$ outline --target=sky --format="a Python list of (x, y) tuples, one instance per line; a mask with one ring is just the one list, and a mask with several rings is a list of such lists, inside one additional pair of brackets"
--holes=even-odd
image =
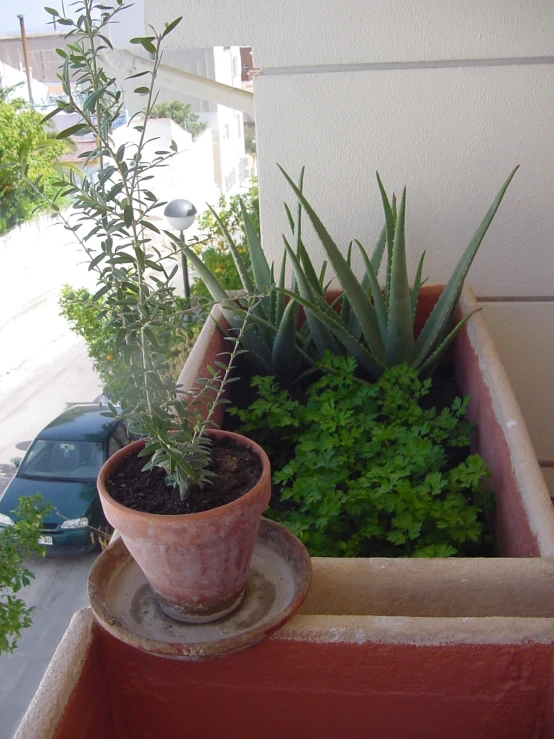
[[(52, 17), (44, 10), (44, 5), (60, 10), (61, 8), (61, 0), (17, 0), (17, 2), (12, 2), (12, 0), (0, 0), (0, 35), (19, 35), (20, 30), (18, 14), (23, 14), (25, 17), (25, 26), (28, 33), (53, 30), (53, 26), (48, 24)], [(70, 4), (72, 0), (67, 0), (66, 7)]]

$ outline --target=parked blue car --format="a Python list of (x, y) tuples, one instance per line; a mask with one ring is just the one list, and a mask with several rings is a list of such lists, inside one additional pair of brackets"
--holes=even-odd
[(46, 546), (47, 554), (81, 554), (100, 547), (100, 541), (105, 541), (111, 529), (103, 514), (96, 484), (97, 475), (104, 462), (119, 449), (130, 442), (124, 421), (106, 416), (107, 409), (105, 405), (90, 404), (71, 407), (42, 430), (30, 446), (16, 472), (0, 499), (0, 527), (12, 525), (19, 498), (40, 493), (53, 510), (43, 519), (41, 543)]

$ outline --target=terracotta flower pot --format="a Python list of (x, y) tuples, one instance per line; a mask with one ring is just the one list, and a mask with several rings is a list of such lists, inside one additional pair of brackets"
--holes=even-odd
[(106, 481), (126, 456), (135, 453), (144, 446), (145, 441), (141, 440), (121, 449), (104, 464), (98, 478), (98, 488), (104, 513), (111, 525), (119, 531), (129, 551), (144, 572), (153, 589), (164, 612), (176, 620), (193, 623), (204, 623), (216, 620), (233, 611), (242, 602), (249, 568), (258, 533), (260, 518), (270, 499), (270, 463), (263, 449), (250, 439), (230, 432), (212, 430), (208, 433), (215, 439), (230, 438), (239, 444), (247, 446), (259, 457), (262, 464), (261, 477), (254, 487), (233, 502), (205, 512), (179, 515), (159, 515), (132, 510), (116, 502), (106, 490)]

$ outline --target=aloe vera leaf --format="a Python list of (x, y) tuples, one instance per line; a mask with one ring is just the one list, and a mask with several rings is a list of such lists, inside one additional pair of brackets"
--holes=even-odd
[(301, 228), (300, 224), (301, 214), (301, 208), (299, 208), (298, 215), (299, 220), (296, 227), (295, 236), (296, 254), (302, 266), (305, 276), (314, 292), (323, 295), (323, 290), (321, 276), (318, 278), (315, 268), (301, 237)]
[[(385, 213), (386, 244), (387, 248), (386, 276), (385, 287), (385, 300), (388, 312), (390, 296), (390, 287), (393, 249), (396, 218), (391, 207), (388, 197), (384, 188), (378, 172), (377, 171), (376, 175)], [(396, 201), (393, 193), (393, 205), (396, 210)]]
[(277, 323), (277, 302), (278, 294), (275, 290), (275, 284), (274, 263), (271, 264), (270, 272), (271, 286), (269, 294), (269, 300), (270, 298), (269, 319), (270, 323), (275, 324)]
[[(297, 255), (300, 256), (299, 251), (299, 246), (302, 245), (302, 205), (299, 199), (297, 203), (296, 235), (297, 235), (296, 241), (297, 251)], [(305, 172), (305, 168), (303, 165), (301, 168), (298, 184), (298, 190), (303, 193), (304, 176)]]
[(260, 292), (266, 287), (270, 287), (272, 283), (271, 276), (271, 271), (261, 245), (259, 236), (256, 230), (251, 217), (244, 205), (243, 201), (239, 197), (239, 202), (243, 220), (245, 227), (247, 240), (256, 289)]
[[(348, 312), (349, 317), (347, 322), (350, 332), (358, 339), (361, 337), (362, 333), (361, 327), (355, 312), (350, 309)], [(366, 270), (361, 283), (362, 288), (366, 294), (370, 295), (369, 281)], [(356, 241), (359, 248), (365, 252), (363, 245), (358, 240), (354, 240), (350, 243), (352, 244)], [(349, 306), (348, 299), (344, 297), (345, 304)], [(349, 249), (350, 251), (350, 244)]]
[[(351, 307), (349, 301), (343, 293), (342, 300), (341, 313), (340, 313), (342, 321), (347, 325), (350, 326), (351, 319), (352, 313)], [(347, 262), (349, 267), (351, 268), (352, 252), (354, 241), (350, 241), (347, 254)]]
[(325, 290), (324, 283), (326, 272), (328, 266), (328, 262), (329, 261), (325, 260), (324, 261), (321, 268), (319, 278), (319, 284), (323, 287), (321, 288)]
[(322, 285), (307, 251), (301, 239), (297, 244), (296, 253), (300, 260), (305, 275), (313, 291), (323, 295), (323, 289)]
[(369, 349), (380, 366), (386, 364), (385, 349), (379, 331), (374, 308), (343, 256), (312, 207), (292, 180), (279, 164), (279, 167), (306, 211), (325, 249), (339, 281), (348, 298), (352, 309), (356, 314), (360, 323), (364, 337)]
[[(306, 319), (309, 324), (317, 351), (321, 356), (327, 351), (337, 354), (339, 350), (333, 334), (325, 324), (308, 311), (306, 311)], [(311, 287), (303, 271), (299, 260), (285, 237), (283, 237), (286, 249), (295, 273), (300, 295), (309, 301), (313, 301), (314, 297)]]
[[(370, 259), (376, 276), (378, 277), (386, 244), (386, 226), (384, 226), (375, 247)], [(369, 289), (369, 280), (366, 269), (364, 273), (361, 283), (364, 292), (368, 293)], [(358, 247), (366, 257), (368, 253), (359, 240), (355, 240)], [(358, 334), (360, 330), (358, 326)]]
[(296, 338), (295, 311), (294, 308), (296, 302), (291, 299), (286, 307), (273, 344), (272, 357), (272, 364), (275, 370), (276, 374), (285, 378), (290, 378), (294, 373), (297, 363)]
[(388, 366), (392, 366), (406, 362), (411, 363), (414, 345), (409, 282), (406, 261), (405, 238), (405, 215), (406, 191), (404, 187), (397, 218), (392, 258), (390, 292), (388, 311), (386, 353)]
[(251, 295), (255, 293), (255, 289), (243, 259), (227, 229), (215, 210), (210, 206), (208, 206), (217, 222), (226, 240), (236, 265), (245, 292)]
[[(274, 374), (271, 368), (271, 352), (266, 342), (262, 339), (257, 331), (253, 328), (249, 328), (244, 332), (241, 344), (252, 354), (256, 356), (258, 368), (265, 374)], [(243, 319), (240, 314), (246, 315), (246, 311), (235, 303), (231, 298), (229, 298), (219, 304), (221, 310), (230, 327), (237, 329), (241, 327)], [(253, 321), (259, 321), (260, 320), (257, 316)], [(221, 330), (219, 323), (213, 319)]]
[(415, 279), (411, 295), (411, 302), (412, 322), (414, 322), (416, 315), (419, 297), (419, 293), (421, 285), (421, 279), (423, 264), (426, 252), (424, 251), (421, 256), (418, 265)]
[(384, 342), (386, 341), (387, 331), (387, 315), (386, 308), (381, 289), (378, 282), (377, 277), (370, 259), (360, 243), (356, 239), (356, 243), (360, 249), (366, 270), (367, 279), (368, 279), (369, 290), (373, 298), (374, 305), (380, 332)]
[[(297, 213), (297, 221), (295, 222), (290, 209), (286, 202), (284, 205), (291, 231), (295, 238), (295, 246), (296, 254), (302, 265), (307, 279), (313, 290), (323, 293), (320, 286), (321, 282), (318, 278), (312, 262), (302, 240), (302, 207), (299, 201)], [(299, 177), (299, 187), (302, 191), (304, 174), (304, 166)], [(294, 292), (296, 289), (294, 278), (295, 273), (293, 271), (293, 283), (290, 289)]]
[(229, 299), (227, 292), (218, 282), (211, 272), (193, 250), (186, 246), (181, 246), (181, 248), (194, 270), (202, 280), (215, 301), (217, 302), (224, 301)]
[(315, 346), (313, 341), (313, 337), (308, 323), (306, 321), (300, 329), (300, 332), (304, 340), (303, 348), (305, 352), (309, 353), (313, 352)]
[[(271, 277), (271, 271), (264, 253), (262, 249), (259, 236), (255, 228), (250, 215), (246, 209), (241, 198), (238, 199), (245, 228), (256, 291), (261, 296), (253, 312), (253, 315), (263, 315), (264, 318), (270, 319), (271, 311), (271, 297), (268, 295), (263, 295), (272, 284)], [(271, 342), (268, 335), (263, 336), (266, 343)]]
[[(270, 335), (276, 335), (278, 331), (278, 325), (272, 323), (264, 319), (263, 317), (254, 315), (252, 314), (250, 319), (252, 324), (261, 327), (259, 328), (267, 329)], [(300, 331), (296, 331), (296, 338), (299, 345), (302, 345), (306, 342)], [(271, 346), (273, 342), (271, 340), (270, 344)]]
[(316, 304), (304, 298), (299, 294), (295, 294), (285, 289), (285, 294), (293, 298), (304, 307), (307, 315), (312, 314), (318, 318), (321, 323), (326, 322), (331, 331), (334, 333), (347, 350), (358, 362), (363, 367), (375, 378), (380, 377), (385, 367), (379, 363), (360, 341), (359, 341), (349, 332), (348, 328), (341, 323), (338, 315), (333, 313), (333, 318), (325, 312)]
[[(274, 323), (278, 326), (282, 319), (285, 308), (285, 297), (283, 293), (279, 292), (274, 289), (271, 294), (275, 296), (275, 308)], [(286, 250), (284, 250), (280, 269), (278, 285), (280, 288), (284, 288), (285, 284), (287, 255)]]
[(378, 275), (381, 266), (385, 248), (386, 244), (387, 235), (386, 224), (382, 230), (378, 239), (374, 250), (371, 257), (371, 263), (373, 268), (376, 275)]
[(426, 376), (431, 374), (442, 357), (457, 334), (461, 329), (474, 314), (481, 311), (481, 306), (472, 311), (460, 321), (435, 350), (425, 361), (418, 369), (418, 373), (422, 376)]
[[(246, 313), (243, 309), (236, 305), (234, 301), (228, 295), (226, 291), (219, 284), (210, 271), (204, 264), (200, 258), (189, 248), (184, 245), (183, 249), (194, 270), (204, 282), (207, 288), (215, 301), (219, 303), (224, 316), (231, 326), (238, 328), (240, 324), (235, 318), (236, 314)], [(271, 355), (266, 341), (254, 332), (249, 329), (244, 335), (242, 344), (250, 351), (255, 351), (269, 366)], [(252, 313), (253, 320), (257, 319), (256, 313)]]
[(519, 164), (510, 174), (503, 185), (459, 261), (417, 340), (413, 360), (414, 365), (421, 365), (441, 334), (448, 325), (458, 302), (465, 278), (482, 241), (494, 217), (510, 183), (519, 167)]
[(288, 222), (292, 233), (294, 233), (294, 227), (295, 223), (290, 209), (287, 203), (284, 203), (284, 208), (286, 212)]
[(314, 364), (314, 365), (309, 367), (295, 377), (291, 384), (294, 385), (300, 382), (316, 372), (320, 371), (318, 365)]
[[(386, 224), (382, 230), (370, 259), (374, 271), (377, 278), (380, 270), (386, 244)], [(350, 329), (354, 335), (359, 337), (361, 334), (361, 328), (355, 314), (351, 312)], [(362, 281), (362, 287), (367, 294), (370, 290), (368, 273), (366, 268)], [(358, 246), (367, 257), (367, 253), (361, 242), (357, 241)], [(384, 342), (385, 334), (382, 334)]]
[(266, 375), (274, 375), (275, 371), (271, 362), (271, 354), (267, 352), (267, 347), (263, 344), (261, 344), (259, 339), (254, 332), (247, 330), (244, 334), (241, 343), (248, 352), (249, 359), (255, 367), (258, 373)]
[[(297, 214), (296, 221), (293, 221), (292, 229), (295, 237), (295, 247), (296, 255), (300, 261), (304, 269), (304, 273), (312, 289), (317, 292), (321, 292), (320, 283), (318, 279), (317, 274), (308, 253), (302, 240), (302, 204), (298, 200), (297, 207)], [(301, 193), (303, 189), (303, 185), (305, 168), (302, 166), (300, 174), (298, 188)]]

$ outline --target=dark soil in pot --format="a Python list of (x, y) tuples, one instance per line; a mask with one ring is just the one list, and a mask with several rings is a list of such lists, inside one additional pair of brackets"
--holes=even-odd
[(188, 497), (182, 502), (178, 488), (167, 486), (165, 470), (158, 468), (144, 472), (142, 470), (148, 459), (133, 453), (124, 459), (106, 483), (109, 494), (119, 503), (131, 509), (153, 514), (170, 515), (196, 513), (213, 509), (230, 503), (248, 492), (258, 481), (262, 472), (262, 466), (259, 457), (248, 448), (228, 439), (212, 441), (212, 458), (209, 468), (215, 476), (201, 488), (197, 486), (192, 487)]

